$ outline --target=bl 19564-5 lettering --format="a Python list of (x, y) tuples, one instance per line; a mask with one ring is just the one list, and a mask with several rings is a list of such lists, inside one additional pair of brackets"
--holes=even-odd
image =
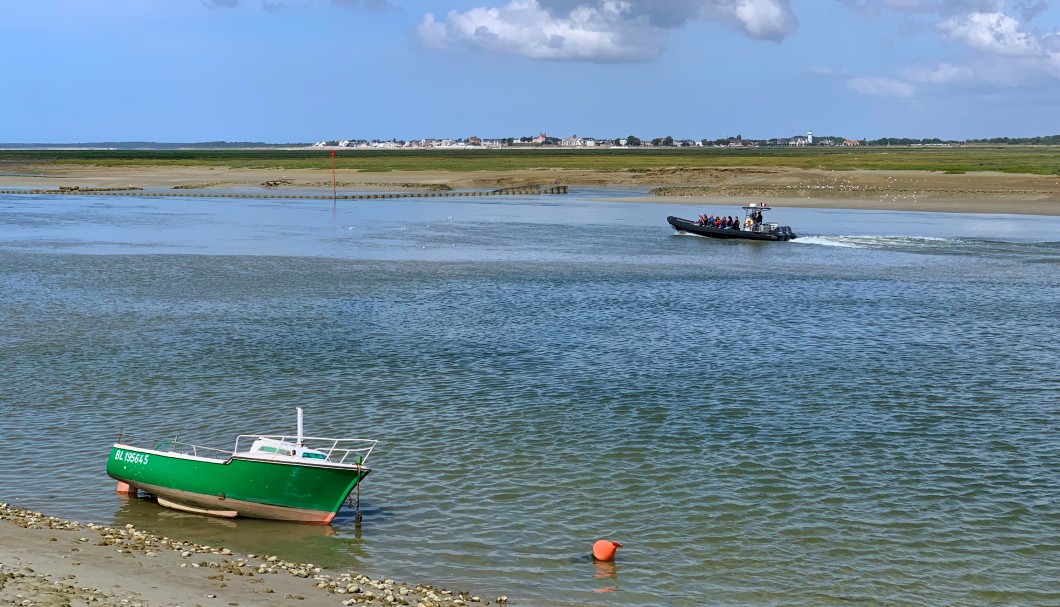
[(148, 463), (149, 455), (141, 453), (130, 452), (119, 450), (115, 454), (115, 460), (135, 464), (139, 464), (143, 465)]

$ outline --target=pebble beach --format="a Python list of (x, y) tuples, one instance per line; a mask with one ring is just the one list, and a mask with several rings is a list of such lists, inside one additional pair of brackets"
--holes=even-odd
[(332, 571), (311, 563), (293, 563), (269, 555), (239, 554), (223, 547), (207, 546), (154, 535), (131, 526), (113, 527), (66, 520), (3, 503), (0, 507), (0, 604), (50, 607), (95, 605), (120, 607), (296, 605), (305, 607), (355, 605), (378, 606), (459, 607), (508, 603), (504, 595), (487, 598), (433, 586), (407, 584), (390, 579), (376, 580), (352, 572)]

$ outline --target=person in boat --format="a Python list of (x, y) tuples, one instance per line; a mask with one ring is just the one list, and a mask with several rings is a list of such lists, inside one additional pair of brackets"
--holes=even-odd
[(698, 217), (696, 224), (701, 226), (705, 225), (708, 219), (706, 214), (700, 214)]
[(744, 222), (743, 227), (745, 230), (749, 230), (753, 229), (754, 223), (754, 221), (751, 216), (748, 216)]

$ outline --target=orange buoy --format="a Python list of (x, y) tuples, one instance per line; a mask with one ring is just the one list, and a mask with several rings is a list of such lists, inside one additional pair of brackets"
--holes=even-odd
[(117, 484), (117, 493), (128, 494), (134, 491), (129, 484), (119, 481)]
[(613, 561), (614, 559), (617, 548), (622, 547), (621, 543), (608, 540), (599, 540), (594, 543), (592, 551), (593, 558), (600, 561)]

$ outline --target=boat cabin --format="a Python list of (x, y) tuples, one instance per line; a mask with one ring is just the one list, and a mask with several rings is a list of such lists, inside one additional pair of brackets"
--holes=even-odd
[(299, 461), (303, 459), (316, 460), (327, 460), (328, 456), (325, 452), (286, 441), (265, 437), (258, 437), (252, 444), (248, 452), (240, 453), (243, 455), (263, 459), (268, 459), (292, 461)]
[(779, 227), (779, 224), (772, 222), (765, 222), (762, 213), (771, 209), (767, 203), (750, 203), (742, 207), (745, 213), (743, 225), (741, 229), (761, 233), (771, 233)]

